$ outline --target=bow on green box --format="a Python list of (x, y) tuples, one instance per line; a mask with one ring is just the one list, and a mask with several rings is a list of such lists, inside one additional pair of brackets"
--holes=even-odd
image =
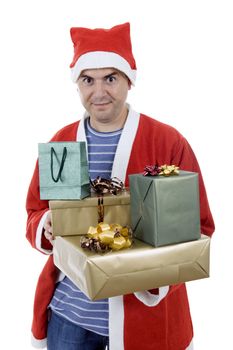
[(179, 175), (171, 176), (144, 176), (141, 174), (130, 175), (131, 215), (132, 228), (135, 237), (143, 241), (156, 247), (171, 244), (199, 239), (200, 237), (200, 220), (199, 195), (198, 174), (193, 172), (180, 171)]
[(85, 142), (51, 142), (47, 143), (39, 143), (39, 169), (40, 191), (40, 199), (50, 199), (52, 200), (57, 199), (81, 199), (88, 196), (90, 192), (89, 178), (86, 148)]

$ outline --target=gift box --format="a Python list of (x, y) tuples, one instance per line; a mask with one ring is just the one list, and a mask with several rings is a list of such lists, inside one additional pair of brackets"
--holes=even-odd
[(90, 194), (90, 189), (88, 167), (85, 142), (51, 142), (47, 143), (41, 143), (38, 145), (39, 153), (39, 170), (40, 192), (40, 199), (82, 199)]
[(155, 248), (139, 240), (135, 239), (133, 245), (128, 249), (106, 253), (102, 255), (85, 250), (80, 247), (80, 236), (60, 237), (55, 237), (53, 255), (55, 265), (67, 276), (72, 280), (75, 285), (89, 298), (94, 300), (116, 296), (144, 290), (148, 290), (159, 287), (209, 277), (209, 260), (210, 238), (202, 234), (200, 239), (193, 241)]
[(116, 195), (106, 194), (101, 197), (94, 193), (90, 196), (80, 201), (50, 201), (49, 205), (52, 215), (53, 235), (58, 236), (83, 235), (87, 233), (89, 226), (96, 226), (99, 220), (100, 210), (103, 211), (102, 219), (109, 224), (113, 223), (117, 223), (123, 226), (131, 225), (130, 208), (130, 195), (128, 191), (123, 191)]
[(144, 176), (141, 174), (130, 175), (131, 213), (132, 228), (134, 232), (134, 236), (139, 239), (156, 247), (171, 244), (193, 240), (200, 238), (200, 219), (199, 196), (199, 191), (198, 174), (192, 172), (180, 171), (179, 175), (165, 176)]

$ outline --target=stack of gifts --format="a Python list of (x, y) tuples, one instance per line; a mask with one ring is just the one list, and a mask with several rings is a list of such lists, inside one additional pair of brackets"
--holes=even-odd
[[(95, 191), (90, 194), (90, 186), (86, 189), (86, 180), (79, 178), (75, 189), (85, 187), (85, 191), (79, 190), (74, 197), (68, 196), (69, 189), (73, 186), (67, 186), (68, 191), (65, 199), (66, 175), (69, 179), (69, 169), (82, 169), (81, 173), (88, 177), (87, 163), (83, 160), (86, 156), (84, 146), (79, 154), (79, 164), (76, 158), (76, 168), (70, 163), (65, 171), (66, 162), (72, 163), (72, 157), (63, 162), (63, 151), (56, 158), (58, 165), (56, 169), (57, 178), (60, 172), (59, 187), (52, 179), (55, 197), (49, 196), (49, 204), (52, 214), (53, 234), (56, 236), (53, 253), (55, 265), (71, 279), (90, 299), (95, 300), (159, 287), (209, 277), (209, 257), (210, 241), (209, 237), (200, 234), (200, 219), (198, 173), (179, 171), (175, 166), (147, 166), (143, 174), (130, 175), (130, 191), (123, 188), (123, 184), (117, 180), (103, 180), (98, 178), (91, 184)], [(40, 178), (45, 178), (44, 171), (45, 167), (40, 167)], [(42, 193), (48, 187), (45, 183), (41, 188)], [(51, 160), (47, 172), (51, 173)], [(63, 150), (64, 145), (60, 143), (59, 147)], [(59, 199), (59, 190), (62, 195)]]

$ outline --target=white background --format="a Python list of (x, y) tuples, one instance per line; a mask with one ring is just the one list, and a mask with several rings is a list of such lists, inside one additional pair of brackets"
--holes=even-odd
[(232, 48), (233, 18), (232, 1), (184, 0), (158, 0), (139, 2), (125, 1), (94, 1), (28, 0), (14, 1), (8, 0), (0, 4), (0, 79), (1, 151), (0, 192), (3, 209), (1, 213), (1, 297), (0, 302), (1, 332), (0, 349), (30, 349), (30, 330), (34, 292), (38, 276), (47, 258), (31, 248), (25, 238), (25, 198), (37, 155), (37, 143), (48, 141), (57, 130), (81, 117), (83, 112), (75, 87), (70, 79), (69, 65), (72, 60), (73, 50), (68, 30), (73, 26), (107, 27), (130, 21), (133, 49), (138, 68), (137, 86), (130, 91), (129, 101), (137, 111), (143, 112), (175, 127), (189, 140), (201, 166), (213, 215), (216, 223), (216, 232), (212, 241), (211, 264), (211, 278), (187, 283), (195, 333), (195, 350), (221, 350), (233, 348), (232, 335), (233, 288), (231, 287), (233, 246), (231, 217), (232, 213), (232, 129), (231, 122), (233, 111), (232, 101), (233, 85), (233, 53)]

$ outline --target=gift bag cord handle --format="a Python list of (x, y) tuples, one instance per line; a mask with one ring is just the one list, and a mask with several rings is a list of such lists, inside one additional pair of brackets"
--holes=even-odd
[(57, 177), (56, 178), (54, 177), (53, 168), (53, 156), (55, 155), (58, 160), (58, 158), (55, 150), (52, 146), (51, 149), (51, 164), (50, 162), (51, 168), (51, 176), (54, 182), (58, 182), (60, 178), (61, 181), (61, 176), (64, 166), (67, 154), (67, 149), (65, 146), (63, 150), (62, 158), (60, 166)]

